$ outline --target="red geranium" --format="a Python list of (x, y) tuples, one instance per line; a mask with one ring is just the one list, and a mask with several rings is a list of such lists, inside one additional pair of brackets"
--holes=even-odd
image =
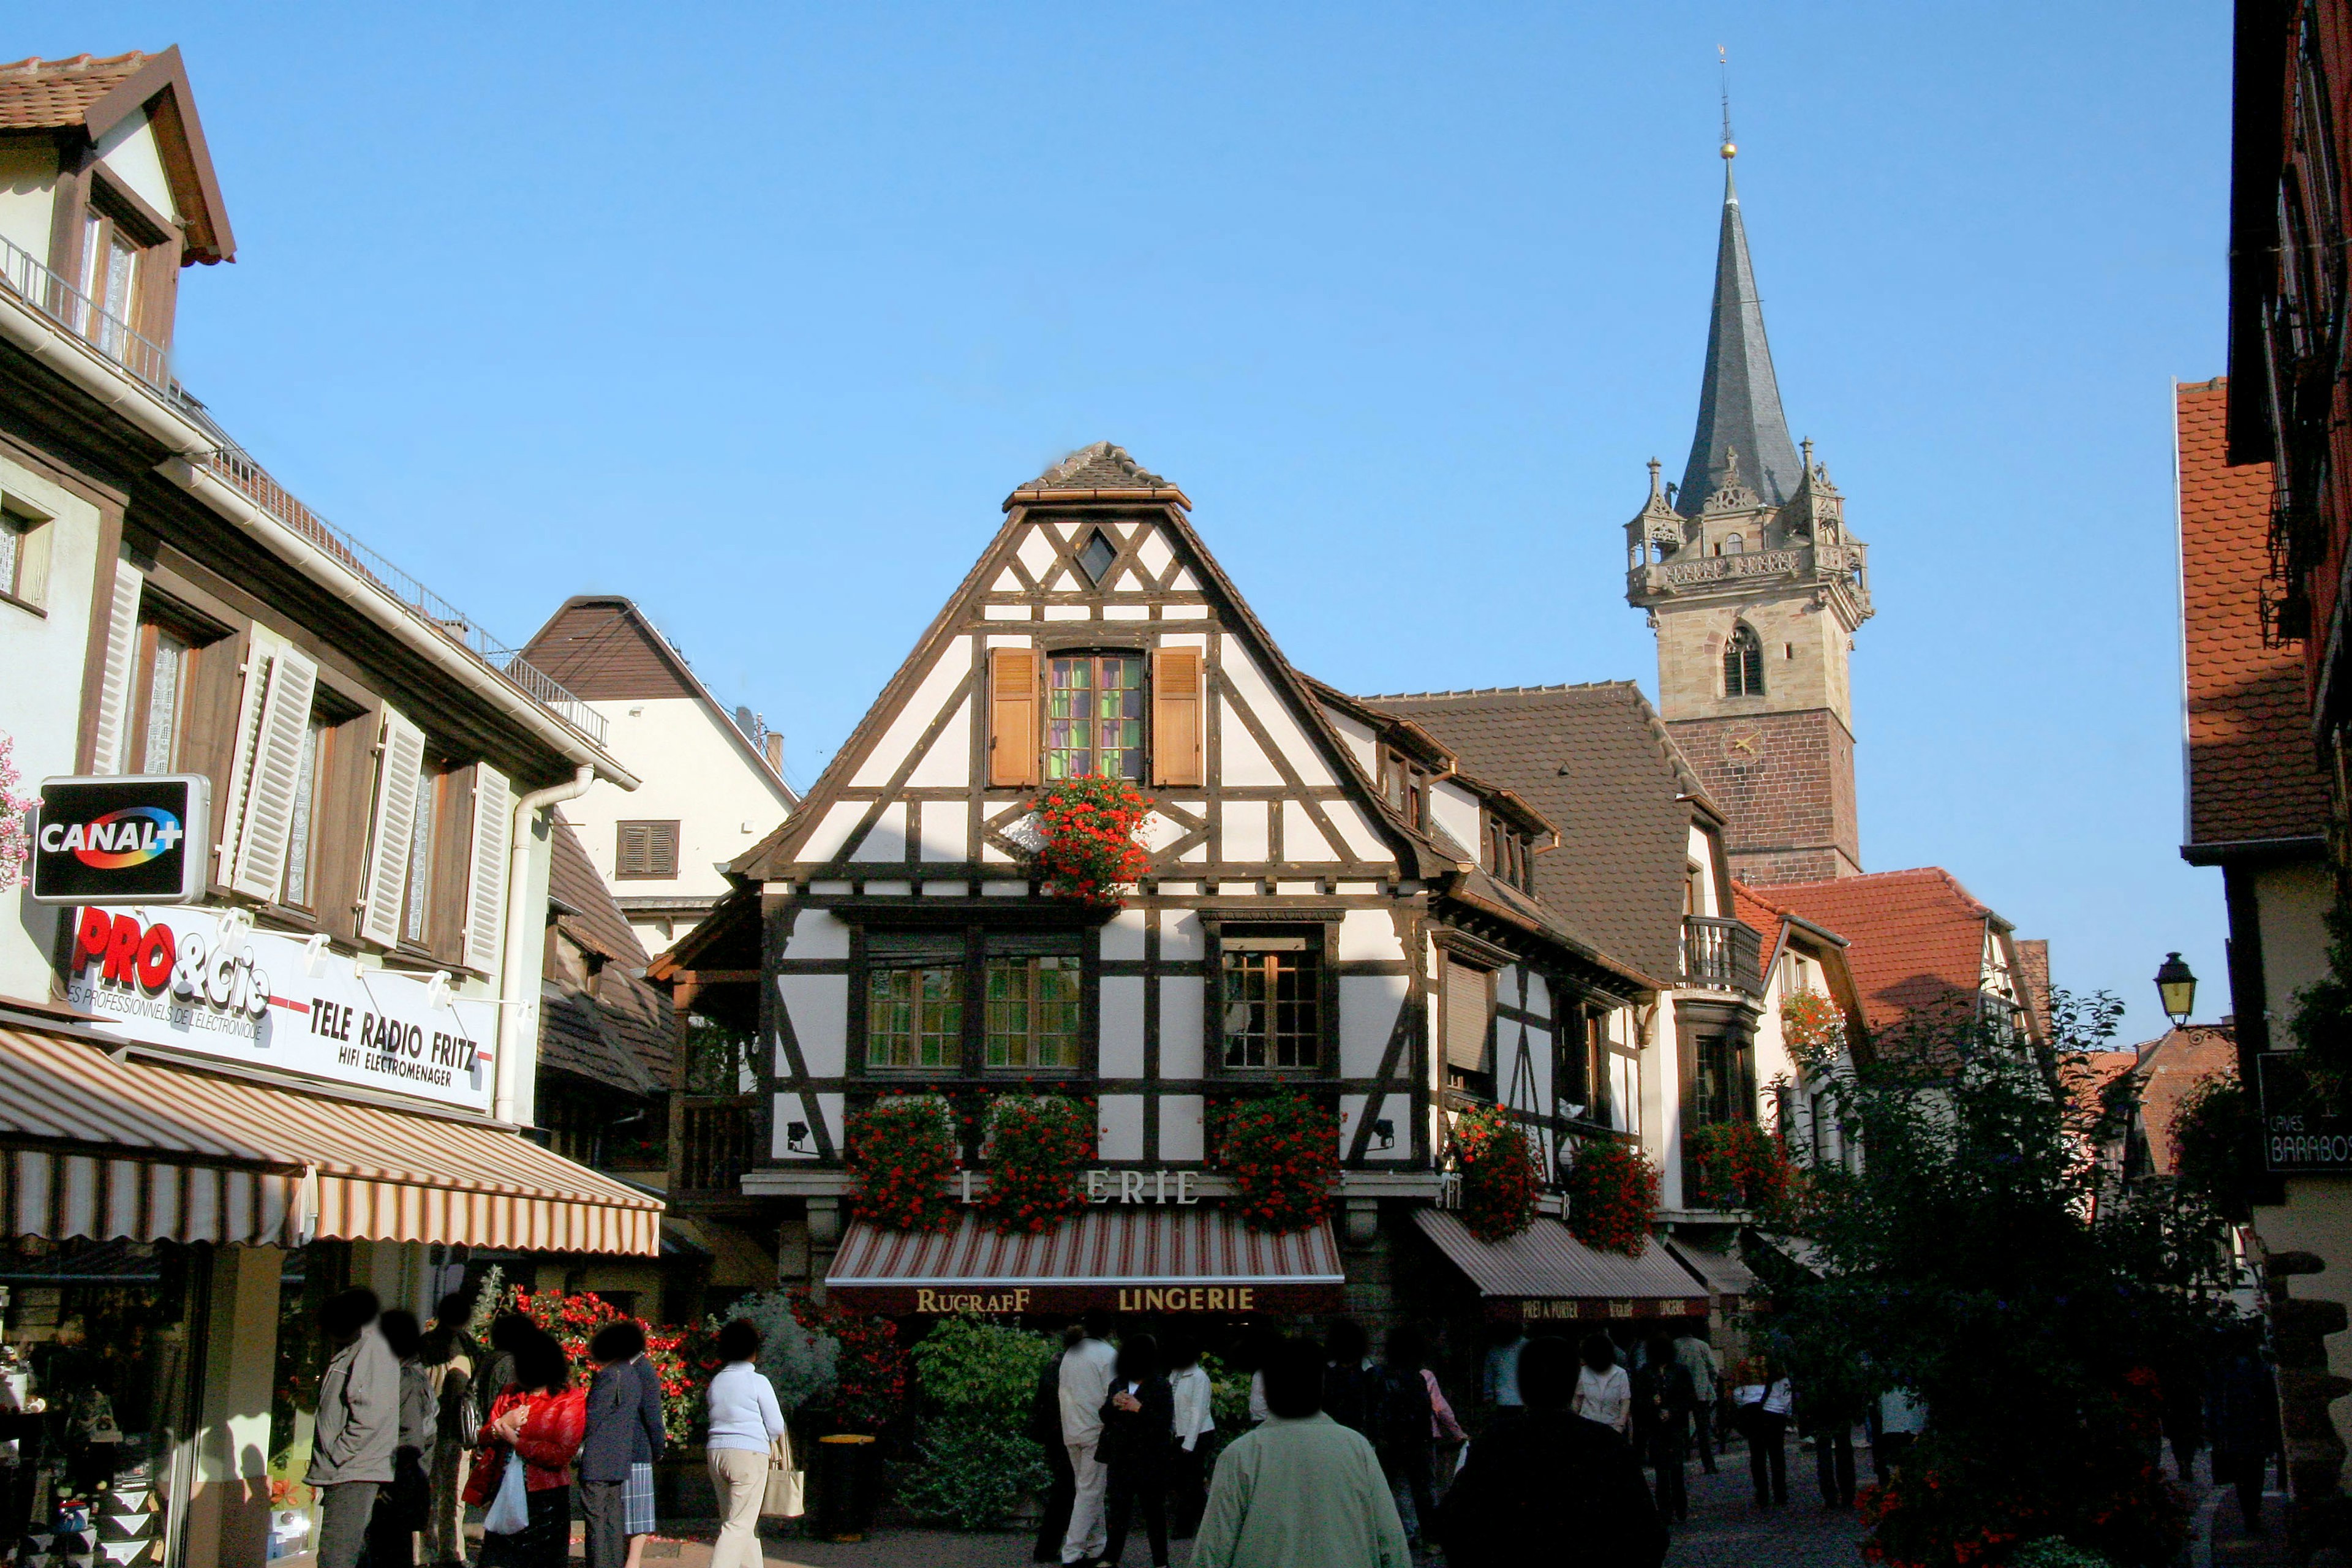
[(989, 1184), (978, 1205), (984, 1221), (1000, 1233), (1044, 1233), (1083, 1206), (1076, 1176), (1095, 1150), (1094, 1103), (1063, 1095), (1012, 1095), (996, 1098), (986, 1117)]
[(1570, 1232), (1595, 1248), (1637, 1257), (1646, 1248), (1658, 1188), (1658, 1175), (1640, 1148), (1615, 1140), (1594, 1138), (1580, 1142), (1565, 1175)]
[(1230, 1173), (1236, 1185), (1234, 1211), (1252, 1229), (1286, 1235), (1308, 1228), (1328, 1217), (1338, 1165), (1338, 1122), (1332, 1105), (1291, 1089), (1263, 1098), (1223, 1102), (1217, 1147), (1217, 1166)]
[(1046, 892), (1096, 906), (1116, 906), (1119, 901), (1117, 886), (1136, 881), (1150, 867), (1150, 855), (1133, 838), (1150, 808), (1150, 801), (1124, 780), (1094, 776), (1062, 779), (1040, 791), (1033, 805), (1043, 843), (1034, 858)]
[(1542, 1175), (1538, 1155), (1525, 1131), (1503, 1107), (1474, 1106), (1460, 1112), (1454, 1120), (1451, 1136), (1462, 1185), (1462, 1212), (1465, 1224), (1479, 1240), (1495, 1243), (1525, 1231), (1535, 1221)]
[[(532, 1292), (517, 1286), (508, 1289), (500, 1308), (522, 1313), (556, 1340), (575, 1368), (585, 1368), (589, 1341), (605, 1323), (625, 1320), (628, 1316), (593, 1293), (569, 1294), (555, 1290)], [(646, 1337), (647, 1361), (654, 1366), (662, 1388), (666, 1431), (673, 1441), (688, 1439), (698, 1407), (698, 1391), (688, 1366), (688, 1329), (641, 1322)]]
[(898, 1415), (907, 1402), (908, 1358), (898, 1342), (896, 1327), (888, 1319), (859, 1313), (839, 1304), (818, 1305), (809, 1295), (796, 1291), (790, 1297), (793, 1318), (806, 1332), (829, 1334), (839, 1345), (832, 1415), (836, 1429), (850, 1432), (878, 1432)]
[(957, 1147), (948, 1107), (943, 1100), (932, 1096), (892, 1095), (848, 1117), (847, 1158), (853, 1182), (850, 1197), (853, 1215), (882, 1228), (901, 1231), (944, 1231), (953, 1225), (953, 1207), (945, 1188), (957, 1164)]
[(1737, 1121), (1699, 1127), (1689, 1135), (1689, 1146), (1696, 1175), (1698, 1201), (1714, 1208), (1746, 1208), (1769, 1226), (1785, 1218), (1791, 1205), (1794, 1173), (1783, 1142), (1770, 1131), (1753, 1121)]

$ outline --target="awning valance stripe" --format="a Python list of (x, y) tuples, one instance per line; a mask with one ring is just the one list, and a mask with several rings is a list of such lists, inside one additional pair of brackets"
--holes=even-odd
[(296, 1245), (311, 1237), (436, 1242), (536, 1250), (656, 1253), (660, 1200), (562, 1158), (510, 1131), (138, 1061), (121, 1061), (82, 1041), (23, 1031), (0, 1031), (1, 1216), (16, 1234)]
[[(1282, 1237), (1251, 1231), (1227, 1211), (1202, 1207), (1090, 1208), (1043, 1235), (999, 1235), (967, 1215), (948, 1233), (890, 1233), (859, 1221), (849, 1228), (825, 1280), (829, 1291), (888, 1310), (1019, 1310), (1101, 1303), (1130, 1310), (1252, 1310), (1338, 1303), (1345, 1275), (1328, 1225)], [(957, 1305), (930, 1306), (919, 1292), (951, 1292)]]

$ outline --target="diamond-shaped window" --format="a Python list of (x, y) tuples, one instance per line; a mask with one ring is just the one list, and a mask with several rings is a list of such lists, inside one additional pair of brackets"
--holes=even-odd
[(1087, 544), (1078, 552), (1077, 560), (1091, 584), (1100, 586), (1116, 556), (1116, 549), (1103, 533), (1098, 530), (1091, 533)]

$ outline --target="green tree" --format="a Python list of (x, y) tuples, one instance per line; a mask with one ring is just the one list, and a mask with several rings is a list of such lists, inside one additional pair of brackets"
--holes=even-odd
[(2102, 1107), (2085, 1089), (2084, 1054), (2114, 1034), (2121, 1005), (2105, 994), (2082, 999), (2053, 994), (2049, 1050), (1969, 1015), (1922, 1017), (1874, 1044), (1870, 1066), (1841, 1068), (1830, 1089), (1832, 1112), (1862, 1147), (1858, 1168), (1825, 1164), (1804, 1172), (1792, 1227), (1805, 1246), (1749, 1250), (1773, 1297), (1769, 1342), (1804, 1394), (1809, 1382), (1836, 1405), (1899, 1386), (1926, 1400), (1929, 1424), (1897, 1480), (1865, 1500), (1878, 1561), (1931, 1568), (2009, 1562), (2028, 1544), (2053, 1537), (2120, 1564), (2168, 1563), (2186, 1533), (2185, 1502), (2156, 1470), (2156, 1368), (2189, 1355), (2225, 1315), (2230, 1264), (2224, 1225), (2205, 1195), (2168, 1183), (2113, 1184), (2095, 1159)]

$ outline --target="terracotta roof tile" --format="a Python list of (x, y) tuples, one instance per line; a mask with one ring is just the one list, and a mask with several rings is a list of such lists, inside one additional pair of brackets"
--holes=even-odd
[(93, 105), (140, 71), (153, 57), (149, 53), (135, 51), (101, 58), (86, 54), (49, 61), (36, 57), (0, 65), (0, 130), (48, 129), (82, 124)]
[(1895, 1026), (1912, 1012), (1973, 998), (1980, 988), (1987, 921), (1997, 918), (1948, 873), (1937, 867), (1862, 875), (1805, 884), (1777, 884), (1770, 889), (1775, 900), (1804, 919), (1848, 938), (1847, 958), (1869, 1027), (1875, 1033)]
[(2239, 1062), (2233, 1032), (2219, 1026), (2176, 1027), (2139, 1051), (2140, 1104), (2151, 1162), (2158, 1175), (2171, 1174), (2176, 1158), (2172, 1127), (2185, 1100), (2197, 1087), (2210, 1077), (2234, 1076)]
[(2326, 823), (2326, 785), (2309, 738), (2302, 657), (2296, 648), (2265, 647), (2258, 600), (2269, 567), (2267, 541), (2273, 484), (2271, 465), (2227, 466), (2226, 383), (2219, 380), (2177, 387), (2179, 501), (2189, 759), (2189, 843), (2191, 847), (2319, 836)]
[(1678, 972), (1680, 924), (1692, 807), (1685, 799), (1696, 781), (1636, 686), (1630, 681), (1579, 685), (1380, 696), (1359, 700), (1420, 725), (1472, 773), (1511, 790), (1559, 828), (1560, 847), (1532, 858), (1534, 889), (1553, 919), (1590, 944), (1657, 976)]

